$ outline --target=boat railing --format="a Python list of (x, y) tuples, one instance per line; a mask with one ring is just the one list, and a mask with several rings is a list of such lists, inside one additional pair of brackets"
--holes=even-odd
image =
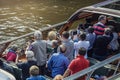
[(112, 76), (107, 79), (110, 80), (114, 80), (118, 79), (119, 80), (118, 78), (120, 78), (120, 73), (119, 73), (116, 75)]
[(101, 2), (97, 4), (92, 5), (92, 6), (97, 7), (99, 7), (104, 6), (118, 1), (120, 0), (108, 0)]
[[(95, 64), (96, 64), (75, 74), (72, 75), (65, 78), (63, 80), (75, 80), (76, 79), (87, 74), (86, 80), (90, 80), (91, 77), (95, 70), (96, 70), (107, 65), (107, 64), (110, 64), (111, 62), (113, 62), (117, 60), (120, 59), (120, 54), (117, 54), (105, 60)], [(111, 75), (111, 77), (116, 75), (116, 74), (118, 74), (118, 69), (120, 64), (120, 60), (118, 63), (115, 68), (113, 74)], [(112, 79), (109, 79), (112, 80)], [(112, 67), (112, 66), (111, 66)], [(112, 69), (112, 68), (111, 68)]]

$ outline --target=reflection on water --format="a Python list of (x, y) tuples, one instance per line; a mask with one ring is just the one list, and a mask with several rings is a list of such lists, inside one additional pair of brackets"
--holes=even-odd
[(93, 4), (99, 2), (104, 1), (102, 0), (0, 0), (0, 36), (5, 36), (1, 38), (10, 37), (16, 37), (30, 32), (45, 26), (51, 25), (56, 23), (64, 21), (74, 12), (81, 7)]

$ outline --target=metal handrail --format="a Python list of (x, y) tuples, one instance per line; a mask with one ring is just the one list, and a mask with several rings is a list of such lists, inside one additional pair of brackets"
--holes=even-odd
[[(0, 42), (0, 45), (3, 44), (7, 43), (12, 42), (21, 38), (23, 38), (31, 35), (35, 32), (32, 32), (27, 34), (14, 38), (12, 38), (12, 39)], [(39, 30), (43, 32), (44, 31), (49, 30), (55, 28), (59, 26), (61, 27), (66, 23), (68, 22), (66, 21), (60, 23), (50, 26), (51, 27), (46, 27), (39, 29)]]
[(114, 80), (120, 77), (120, 73), (118, 73), (118, 74), (108, 78), (108, 80)]
[(120, 0), (107, 0), (103, 2), (101, 2), (97, 4), (92, 5), (92, 6), (97, 7), (99, 7), (107, 5), (111, 3), (113, 3), (118, 1)]
[(81, 71), (77, 73), (72, 75), (65, 78), (63, 79), (66, 80), (73, 80), (78, 78), (84, 75), (96, 70), (97, 69), (102, 67), (105, 66), (105, 65), (110, 63), (120, 58), (120, 54), (116, 54), (118, 55), (115, 55), (99, 63), (97, 63), (94, 65), (88, 68)]

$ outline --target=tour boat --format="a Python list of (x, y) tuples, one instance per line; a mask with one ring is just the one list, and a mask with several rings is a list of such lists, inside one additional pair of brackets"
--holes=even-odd
[[(67, 31), (73, 28), (76, 28), (80, 23), (84, 23), (86, 18), (91, 17), (92, 21), (92, 24), (96, 23), (99, 15), (105, 15), (109, 18), (108, 19), (111, 17), (116, 20), (117, 27), (116, 25), (115, 27), (117, 28), (117, 32), (120, 33), (120, 26), (119, 28), (120, 24), (120, 0), (107, 0), (103, 2), (102, 2), (89, 6), (81, 8), (74, 13), (65, 21), (61, 22), (57, 24), (52, 25), (52, 26), (41, 28), (40, 31), (42, 31), (44, 36), (46, 37), (46, 33), (50, 31), (51, 30), (56, 29), (59, 34), (60, 34), (64, 31)], [(0, 55), (4, 54), (3, 53), (8, 47), (12, 43), (20, 39), (22, 39), (28, 37), (28, 38), (32, 36), (30, 35), (33, 35), (34, 32), (32, 32), (27, 34), (14, 38), (12, 38), (12, 39), (0, 42)], [(76, 74), (71, 77), (65, 78), (65, 80), (74, 80), (74, 79), (79, 77), (84, 74), (86, 73), (84, 73), (80, 75), (78, 74)], [(97, 66), (95, 65), (96, 66), (92, 65), (94, 66), (92, 71), (92, 68), (89, 68), (88, 73), (99, 68), (97, 64)], [(113, 60), (118, 60), (116, 59), (120, 58), (120, 56), (115, 56), (117, 57), (113, 57), (114, 59), (109, 59), (112, 60), (111, 62), (115, 61)], [(106, 61), (107, 64), (111, 63), (108, 61)], [(105, 64), (101, 66), (101, 67), (105, 66)], [(99, 63), (100, 65), (100, 62)]]

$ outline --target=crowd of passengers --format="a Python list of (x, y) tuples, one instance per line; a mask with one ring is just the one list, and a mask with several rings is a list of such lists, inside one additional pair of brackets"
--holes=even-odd
[[(34, 34), (34, 41), (30, 42), (32, 41), (27, 42), (27, 46), (25, 52), (26, 57), (27, 61), (19, 61), (19, 55), (17, 50), (17, 46), (13, 45), (8, 51), (6, 55), (3, 55), (4, 58), (8, 61), (12, 61), (16, 63), (17, 67), (21, 69), (22, 71), (22, 80), (46, 80), (45, 75), (49, 76), (50, 77), (55, 79), (53, 80), (62, 80), (62, 79), (78, 72), (90, 66), (90, 63), (88, 59), (86, 58), (90, 57), (95, 59), (101, 61), (106, 59), (117, 52), (119, 47), (118, 38), (119, 38), (118, 33), (115, 31), (114, 26), (115, 28), (114, 23), (112, 24), (107, 24), (106, 26), (107, 18), (105, 15), (100, 15), (96, 24), (92, 25), (90, 20), (88, 19), (85, 20), (88, 21), (84, 24), (80, 24), (78, 28), (75, 30), (65, 31), (60, 35), (56, 34), (56, 31), (50, 31), (48, 34), (48, 39), (46, 40), (42, 40), (43, 36), (41, 32), (39, 31), (35, 31)], [(0, 59), (0, 67), (4, 69), (5, 67), (6, 69), (5, 64), (3, 67), (3, 63)], [(85, 80), (86, 76), (83, 76), (78, 79), (79, 80)], [(10, 70), (7, 71), (11, 72)]]

